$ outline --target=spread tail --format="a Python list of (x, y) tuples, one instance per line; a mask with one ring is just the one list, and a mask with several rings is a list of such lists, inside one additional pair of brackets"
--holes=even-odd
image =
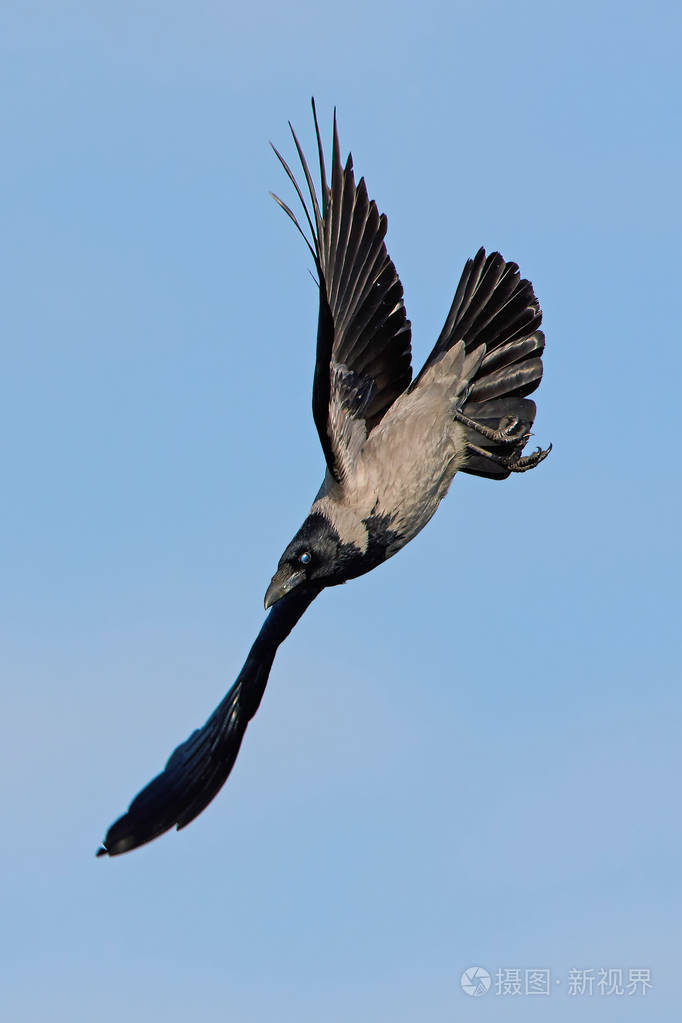
[(465, 398), (456, 416), (463, 426), (468, 446), (467, 460), (460, 471), (491, 478), (504, 479), (512, 472), (531, 468), (544, 458), (550, 449), (522, 458), (522, 451), (530, 435), (536, 412), (535, 402), (525, 397), (537, 388), (543, 373), (542, 359), (545, 337), (539, 327), (543, 317), (530, 281), (521, 278), (517, 264), (505, 261), (497, 251), (487, 256), (481, 248), (475, 257), (467, 261), (444, 327), (414, 386), (427, 368), (436, 362), (461, 339), (468, 354), (485, 345), (485, 354), (468, 384)]

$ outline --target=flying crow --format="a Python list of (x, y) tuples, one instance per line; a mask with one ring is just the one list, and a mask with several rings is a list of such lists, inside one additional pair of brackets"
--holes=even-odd
[(458, 471), (499, 480), (535, 467), (552, 447), (523, 456), (535, 417), (536, 405), (527, 397), (541, 382), (544, 341), (539, 304), (529, 281), (521, 279), (517, 265), (482, 249), (466, 263), (442, 332), (420, 373), (412, 380), (410, 323), (405, 314), (402, 285), (384, 244), (388, 222), (369, 195), (363, 178), (356, 183), (351, 156), (342, 165), (335, 117), (330, 183), (313, 102), (320, 175), (319, 198), (299, 141), (291, 128), (306, 183), (301, 187), (280, 152), (275, 151), (297, 194), (305, 216), (304, 227), (284, 201), (274, 197), (303, 236), (312, 254), (319, 281), (319, 313), (313, 391), (313, 415), (326, 461), (325, 477), (307, 518), (285, 550), (265, 595), (265, 608), (272, 608), (233, 687), (205, 724), (173, 752), (164, 770), (133, 801), (127, 813), (112, 825), (97, 855), (116, 855), (148, 842), (173, 826), (184, 827), (212, 800), (230, 774), (248, 723), (258, 709), (277, 648), (321, 590), (366, 573), (397, 552), (417, 534), (432, 517)]

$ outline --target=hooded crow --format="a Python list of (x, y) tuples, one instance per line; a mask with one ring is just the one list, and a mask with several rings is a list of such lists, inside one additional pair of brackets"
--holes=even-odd
[(441, 334), (418, 376), (411, 378), (411, 327), (404, 308), (402, 285), (384, 244), (388, 221), (370, 198), (363, 178), (356, 183), (351, 155), (342, 165), (335, 115), (330, 182), (313, 101), (320, 179), (319, 198), (298, 138), (290, 126), (306, 184), (302, 187), (281, 154), (274, 149), (302, 205), (304, 227), (283, 200), (273, 196), (304, 238), (314, 260), (319, 282), (319, 311), (312, 407), (326, 463), (324, 480), (305, 521), (285, 549), (265, 595), (265, 608), (271, 610), (235, 683), (206, 724), (173, 752), (163, 772), (136, 797), (126, 814), (111, 827), (97, 855), (115, 855), (144, 844), (173, 826), (184, 827), (214, 798), (233, 768), (247, 724), (259, 706), (277, 648), (321, 590), (367, 573), (405, 546), (431, 519), (458, 471), (498, 480), (537, 466), (552, 448), (523, 455), (537, 410), (529, 396), (541, 382), (544, 339), (539, 305), (529, 281), (521, 279), (517, 265), (483, 249), (467, 261)]
[(307, 518), (284, 552), (265, 596), (265, 609), (301, 585), (338, 585), (369, 571), (401, 549), (429, 522), (458, 471), (499, 479), (533, 468), (548, 455), (549, 449), (522, 456), (535, 416), (535, 404), (526, 397), (541, 381), (544, 335), (539, 329), (542, 315), (530, 282), (521, 279), (517, 265), (483, 249), (467, 262), (441, 335), (417, 378), (411, 381), (411, 331), (403, 303), (403, 289), (384, 242), (388, 222), (368, 196), (364, 178), (356, 184), (350, 155), (343, 168), (335, 119), (331, 181), (328, 185), (318, 124), (315, 119), (321, 179), (321, 205), (305, 157), (292, 129), (310, 199), (310, 206), (284, 158), (275, 150), (300, 199), (311, 235), (309, 240), (291, 209), (275, 197), (308, 243), (319, 275), (320, 299), (312, 411), (326, 460), (325, 477)]

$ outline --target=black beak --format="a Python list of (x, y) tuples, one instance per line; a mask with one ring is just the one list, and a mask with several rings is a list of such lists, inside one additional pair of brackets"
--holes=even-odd
[(298, 571), (294, 570), (288, 566), (283, 566), (278, 569), (273, 577), (265, 595), (264, 604), (266, 611), (285, 595), (306, 581), (306, 573), (302, 570)]

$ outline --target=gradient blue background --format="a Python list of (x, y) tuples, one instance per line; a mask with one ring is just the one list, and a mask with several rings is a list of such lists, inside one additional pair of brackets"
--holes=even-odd
[[(0, 12), (2, 363), (0, 382), (1, 506), (2, 1016), (10, 1021), (328, 1021), (367, 1020), (671, 1020), (680, 1007), (680, 438), (680, 5), (672, 2), (464, 2), (297, 4), (49, 3), (4, 3)], [(537, 472), (502, 483), (459, 477), (433, 523), (403, 553), (370, 576), (321, 596), (283, 648), (233, 775), (218, 799), (190, 828), (112, 862), (93, 858), (106, 828), (230, 685), (263, 618), (262, 596), (281, 550), (304, 516), (321, 478), (322, 458), (309, 411), (317, 301), (305, 247), (266, 193), (291, 194), (266, 141), (293, 152), (285, 121), (292, 118), (310, 152), (312, 92), (328, 139), (332, 105), (338, 105), (342, 140), (390, 221), (388, 245), (404, 282), (418, 368), (439, 332), (464, 261), (483, 243), (518, 261), (542, 300), (548, 341), (535, 438), (555, 451)], [(550, 968), (561, 982), (550, 998), (467, 998), (458, 986), (461, 970), (471, 965)], [(564, 992), (570, 967), (651, 967), (654, 986), (648, 997), (572, 999)]]

